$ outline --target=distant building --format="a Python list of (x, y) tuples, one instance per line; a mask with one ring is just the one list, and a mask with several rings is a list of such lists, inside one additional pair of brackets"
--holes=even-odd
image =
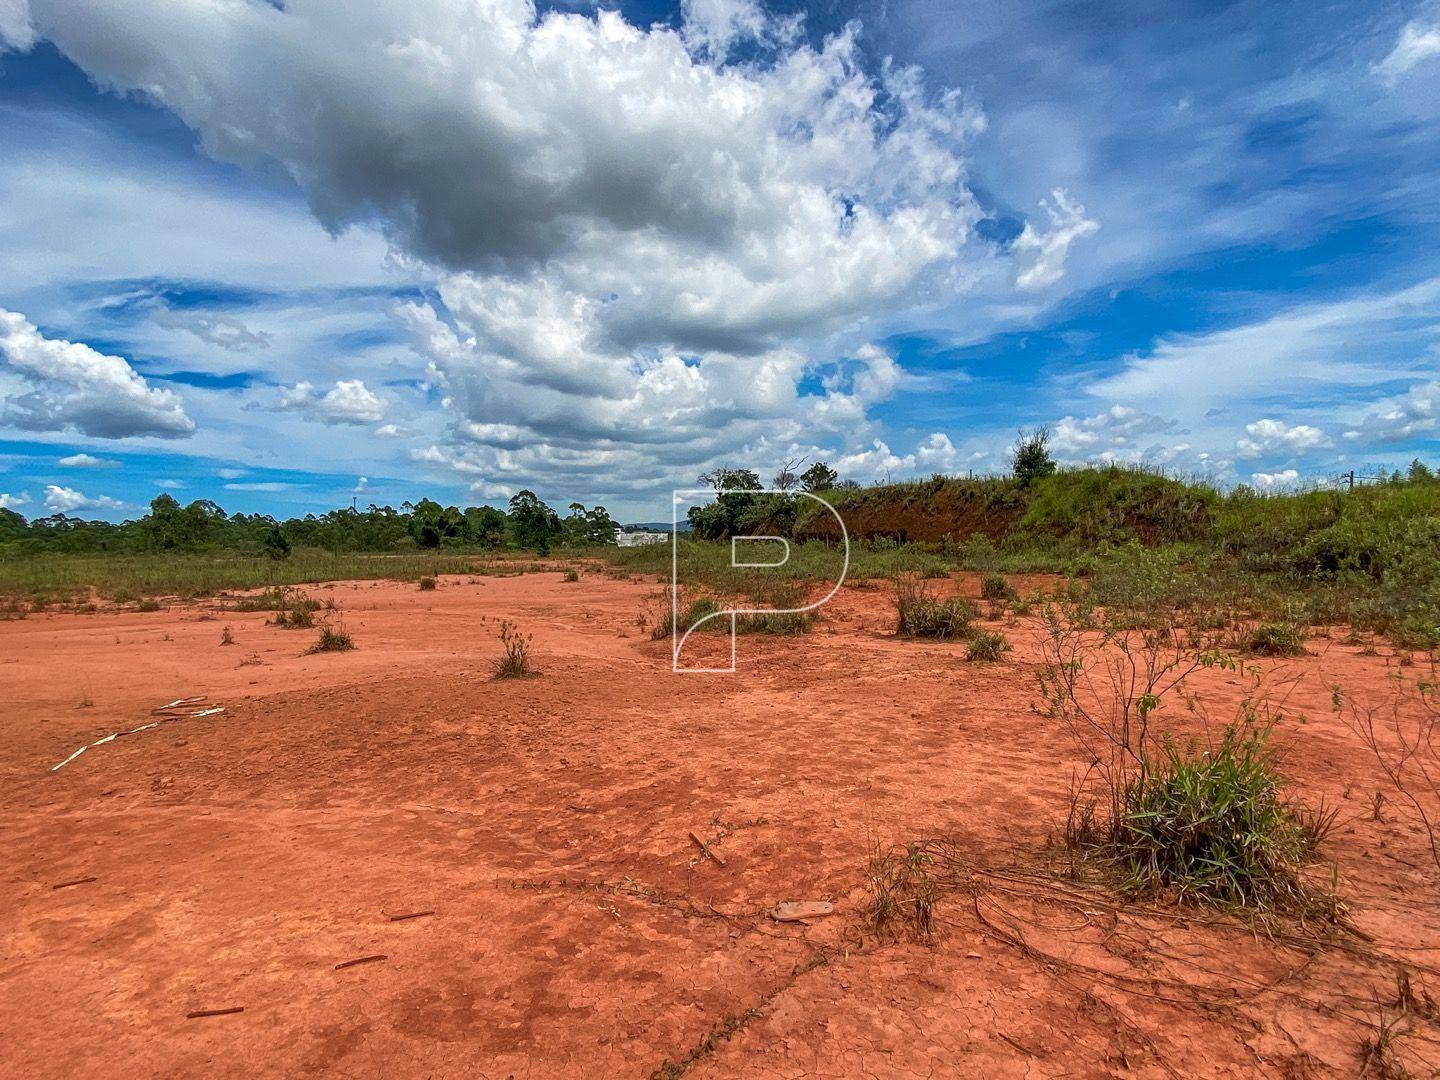
[(648, 530), (638, 530), (628, 531), (620, 526), (615, 529), (617, 545), (621, 547), (639, 546), (667, 542), (671, 535), (667, 532), (660, 532)]

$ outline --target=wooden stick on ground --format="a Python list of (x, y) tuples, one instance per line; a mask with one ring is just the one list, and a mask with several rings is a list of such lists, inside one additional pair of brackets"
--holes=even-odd
[(726, 859), (713, 849), (710, 843), (703, 838), (697, 831), (693, 829), (689, 831), (689, 835), (692, 839), (700, 848), (703, 854), (711, 859), (722, 867), (726, 866)]
[(335, 965), (335, 970), (340, 970), (364, 964), (384, 961), (388, 959), (387, 955), (383, 954), (374, 954), (345, 961)]

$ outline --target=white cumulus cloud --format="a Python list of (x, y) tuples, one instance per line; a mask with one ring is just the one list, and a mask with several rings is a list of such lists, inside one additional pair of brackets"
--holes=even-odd
[(93, 437), (113, 439), (146, 435), (170, 438), (189, 436), (196, 429), (177, 394), (169, 389), (152, 387), (121, 357), (103, 354), (81, 343), (44, 337), (35, 325), (18, 313), (0, 309), (0, 375), (10, 373), (17, 377), (13, 384), (0, 380), (1, 419), (22, 429), (46, 431), (76, 431)]
[(1345, 439), (1363, 444), (1404, 441), (1440, 429), (1440, 380), (1414, 386), (1406, 394), (1377, 403), (1365, 414), (1357, 425), (1344, 433)]
[(62, 467), (73, 468), (106, 468), (119, 466), (119, 462), (97, 457), (82, 452), (59, 458), (56, 463)]
[(384, 418), (385, 404), (379, 397), (365, 386), (361, 379), (338, 380), (331, 389), (322, 395), (317, 394), (313, 385), (303, 381), (290, 388), (282, 388), (276, 408), (283, 411), (298, 411), (313, 419), (329, 424), (362, 424), (378, 422)]
[(1235, 453), (1241, 458), (1256, 458), (1268, 453), (1281, 452), (1289, 454), (1298, 454), (1318, 448), (1327, 448), (1333, 445), (1331, 439), (1320, 429), (1304, 424), (1288, 425), (1277, 419), (1265, 418), (1246, 425), (1246, 436), (1237, 440)]
[(0, 53), (8, 46), (20, 50), (26, 50), (35, 43), (35, 33), (30, 23), (27, 0), (0, 0)]
[(1259, 472), (1252, 474), (1250, 483), (1255, 489), (1264, 492), (1269, 492), (1293, 487), (1299, 482), (1299, 474), (1294, 468), (1272, 473)]
[[(407, 267), (438, 279), (429, 299), (398, 311), (451, 422), (441, 469), (477, 469), (490, 484), (514, 487), (554, 480), (599, 491), (660, 487), (720, 460), (772, 454), (804, 435), (862, 455), (875, 434), (868, 410), (893, 395), (902, 373), (891, 357), (864, 347), (904, 314), (965, 292), (996, 258), (992, 246), (973, 241), (981, 211), (968, 186), (966, 147), (985, 119), (959, 91), (926, 87), (915, 70), (888, 63), (871, 68), (851, 26), (814, 46), (751, 0), (685, 0), (680, 28), (631, 26), (618, 12), (540, 14), (528, 0), (374, 0), (361, 7), (323, 2), (174, 4), (163, 19), (138, 18), (128, 0), (32, 0), (35, 28), (103, 87), (143, 95), (180, 116), (213, 158), (288, 172), (326, 228), (377, 227)], [(327, 423), (378, 423), (391, 406), (353, 378), (324, 393), (295, 373), (278, 406)], [(1057, 280), (1071, 243), (1094, 229), (1079, 206), (1057, 191), (1046, 227), (1017, 246), (1027, 284)], [(188, 329), (219, 344), (259, 344), (219, 324)], [(395, 437), (422, 424), (397, 408), (376, 436)], [(945, 447), (929, 447), (929, 460), (945, 461)], [(727, 62), (743, 40), (745, 63)]]
[(52, 484), (46, 486), (44, 492), (44, 504), (53, 513), (68, 513), (79, 510), (113, 510), (122, 509), (125, 504), (118, 500), (103, 495), (91, 497), (78, 490)]
[(1065, 461), (1138, 461), (1142, 450), (1140, 441), (1173, 431), (1176, 423), (1132, 407), (1116, 404), (1101, 413), (1083, 418), (1067, 415), (1051, 426), (1051, 449)]

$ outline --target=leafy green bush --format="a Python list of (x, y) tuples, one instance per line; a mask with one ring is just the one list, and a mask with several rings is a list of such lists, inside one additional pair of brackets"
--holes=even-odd
[(1057, 470), (1057, 464), (1047, 449), (1051, 436), (1049, 429), (1041, 427), (1034, 430), (1028, 435), (1022, 433), (1012, 450), (1012, 472), (1016, 479), (1024, 488), (1041, 479), (1053, 475)]
[(1178, 548), (1148, 549), (1135, 541), (1121, 547), (1102, 551), (1091, 581), (1091, 596), (1098, 604), (1119, 610), (1150, 614), (1165, 609), (1191, 609), (1205, 606), (1213, 601), (1212, 585), (1207, 575), (1185, 565), (1185, 552)]
[(687, 631), (692, 629), (702, 632), (708, 631), (712, 632), (728, 630), (728, 620), (722, 617), (716, 617), (723, 609), (712, 597), (702, 596), (691, 601), (680, 617), (678, 623), (679, 636), (683, 637)]
[(297, 603), (288, 609), (276, 612), (270, 623), (283, 629), (309, 629), (315, 625), (314, 612), (319, 605), (313, 601), (305, 601)]
[(1399, 636), (1404, 644), (1428, 648), (1440, 648), (1440, 518), (1429, 517), (1410, 522), (1395, 546), (1390, 565), (1384, 573), (1382, 594), (1399, 625)]
[(1304, 629), (1290, 624), (1278, 623), (1264, 623), (1254, 628), (1247, 637), (1245, 643), (1248, 650), (1259, 655), (1274, 657), (1291, 657), (1305, 655), (1304, 643), (1307, 635)]
[(1002, 632), (979, 632), (974, 635), (967, 644), (966, 659), (970, 661), (998, 661), (1012, 648)]
[(1016, 600), (1017, 594), (1007, 578), (999, 574), (987, 574), (981, 581), (981, 595), (984, 600)]

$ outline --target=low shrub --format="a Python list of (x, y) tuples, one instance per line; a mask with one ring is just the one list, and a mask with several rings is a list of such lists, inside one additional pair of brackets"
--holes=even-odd
[(1268, 741), (1269, 730), (1229, 726), (1216, 746), (1203, 752), (1183, 752), (1167, 737), (1157, 761), (1148, 761), (1123, 791), (1118, 814), (1110, 826), (1104, 846), (1123, 870), (1129, 890), (1149, 894), (1168, 892), (1185, 899), (1263, 909), (1291, 906), (1305, 897), (1297, 870), (1311, 857), (1317, 832), (1282, 797), (1282, 785)]
[(981, 581), (981, 595), (983, 599), (995, 601), (1009, 601), (1017, 599), (1017, 593), (1006, 577), (999, 574), (987, 574)]
[(963, 597), (937, 598), (919, 578), (903, 575), (896, 579), (897, 634), (906, 637), (925, 637), (939, 639), (962, 639), (971, 635), (973, 622), (979, 615), (978, 606), (972, 601)]
[(967, 643), (966, 659), (970, 661), (992, 662), (1002, 659), (1003, 655), (1011, 649), (1011, 645), (1001, 632), (981, 632), (975, 634)]
[(1304, 643), (1307, 635), (1302, 628), (1290, 624), (1280, 623), (1265, 623), (1254, 628), (1245, 639), (1245, 648), (1258, 655), (1273, 657), (1291, 657), (1305, 655)]
[(578, 582), (580, 578), (579, 572), (573, 568), (569, 568), (564, 571), (563, 581), (569, 583)]
[[(678, 621), (678, 633), (683, 637), (686, 632), (693, 629), (699, 632), (728, 630), (728, 620), (722, 617), (714, 617), (722, 610), (719, 604), (712, 598), (707, 596), (693, 599), (681, 614)], [(667, 627), (663, 637), (670, 631)]]
[(298, 590), (283, 586), (275, 586), (258, 594), (239, 598), (228, 604), (231, 610), (239, 612), (272, 611), (281, 611), (301, 606), (306, 606), (313, 610), (319, 607), (319, 603), (301, 594)]
[(225, 626), (222, 631), (220, 646), (231, 646), (236, 644), (231, 626)]
[(1401, 646), (1431, 649), (1440, 648), (1440, 519), (1429, 518), (1411, 522), (1397, 546), (1392, 563), (1383, 575), (1382, 599), (1398, 625), (1392, 635)]
[(315, 643), (307, 650), (307, 654), (312, 654), (354, 650), (355, 646), (352, 636), (343, 627), (337, 628), (327, 624), (322, 626), (320, 634)]
[(420, 591), (434, 591), (437, 587), (437, 581), (435, 577), (431, 576), (421, 576), (418, 581), (418, 587)]
[(135, 609), (139, 612), (157, 612), (161, 610), (161, 605), (158, 599), (151, 597), (147, 597), (138, 601)]
[[(804, 582), (781, 580), (750, 586), (746, 591), (749, 600), (736, 602), (735, 607), (753, 606), (774, 609), (774, 613), (742, 614), (736, 617), (736, 633), (789, 635), (802, 634), (809, 630), (814, 616), (812, 612), (801, 610), (807, 605), (808, 589)], [(716, 620), (723, 630), (725, 620)]]
[(271, 624), (283, 629), (311, 629), (315, 624), (314, 612), (318, 606), (312, 607), (308, 601), (285, 610), (277, 611), (270, 621)]
[[(736, 616), (736, 633), (787, 635), (803, 634), (810, 629), (810, 613), (800, 612), (778, 612), (774, 613), (747, 614)], [(724, 620), (715, 620), (724, 628)]]

